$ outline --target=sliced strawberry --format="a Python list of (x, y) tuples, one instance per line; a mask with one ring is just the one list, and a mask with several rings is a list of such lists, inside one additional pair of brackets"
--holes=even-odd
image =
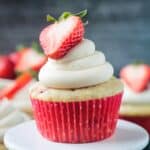
[(30, 69), (34, 69), (32, 70), (38, 71), (41, 67), (46, 61), (46, 57), (44, 55), (40, 54), (31, 48), (26, 48), (21, 51), (20, 58), (17, 64), (16, 65), (15, 70), (19, 72), (23, 72), (28, 70)]
[(17, 78), (17, 79), (13, 81), (13, 83), (7, 86), (0, 90), (0, 99), (6, 98), (5, 97), (9, 99), (13, 98), (14, 95), (27, 84), (32, 80), (32, 76), (31, 73), (27, 72), (24, 73)]
[(0, 58), (0, 78), (7, 78), (11, 79), (15, 77), (14, 66), (13, 62), (10, 60), (8, 56), (1, 55)]
[(40, 42), (41, 45), (44, 50), (45, 54), (49, 57), (53, 59), (59, 59), (66, 55), (70, 49), (80, 42), (83, 38), (84, 34), (84, 26), (82, 21), (80, 17), (76, 16), (70, 16), (68, 18), (58, 22), (56, 22), (53, 24), (48, 26), (44, 29), (42, 31), (39, 38)]
[(9, 58), (13, 63), (15, 66), (17, 64), (20, 58), (20, 54), (21, 56), (20, 51), (15, 51), (17, 52), (13, 52), (9, 54)]
[(149, 67), (149, 81), (150, 79), (150, 65)]
[(139, 64), (137, 65), (128, 65), (121, 70), (120, 75), (121, 77), (125, 82), (132, 90), (136, 92), (140, 92), (147, 88), (149, 81), (150, 81), (149, 76), (149, 66), (145, 64)]

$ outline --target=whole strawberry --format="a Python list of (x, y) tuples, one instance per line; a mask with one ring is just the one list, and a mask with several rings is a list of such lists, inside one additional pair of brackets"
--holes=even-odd
[(75, 14), (73, 14), (69, 12), (65, 12), (60, 16), (58, 20), (49, 15), (47, 16), (47, 20), (49, 21), (53, 21), (54, 23), (50, 25), (43, 29), (39, 37), (40, 43), (44, 51), (47, 56), (53, 59), (59, 59), (65, 56), (69, 51), (73, 47), (76, 45), (83, 39), (84, 35), (84, 25), (81, 19), (83, 17), (87, 14), (87, 11), (85, 10), (79, 13)]

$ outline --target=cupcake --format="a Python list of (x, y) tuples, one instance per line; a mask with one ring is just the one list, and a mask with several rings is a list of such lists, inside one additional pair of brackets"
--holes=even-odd
[[(82, 11), (82, 12), (75, 14), (68, 12), (62, 14), (58, 21), (47, 27), (40, 33), (40, 43), (45, 53), (49, 58), (46, 64), (41, 69), (39, 73), (39, 81), (30, 88), (30, 96), (32, 103), (33, 111), (37, 127), (42, 136), (51, 141), (67, 143), (82, 143), (98, 141), (108, 138), (114, 133), (116, 126), (123, 90), (123, 86), (120, 80), (113, 77), (113, 68), (111, 64), (105, 60), (105, 57), (103, 53), (95, 50), (95, 45), (93, 41), (84, 38), (84, 26), (80, 16), (86, 15), (86, 11)], [(48, 15), (47, 20), (57, 20)]]
[(150, 134), (150, 90), (149, 86), (150, 82), (150, 76), (149, 72), (150, 68), (148, 65), (144, 64), (130, 64), (121, 69), (120, 74), (122, 80), (124, 84), (125, 90), (123, 97), (123, 103), (120, 110), (120, 117), (125, 119), (136, 123), (144, 127)]
[[(26, 112), (32, 116), (32, 108), (30, 98), (28, 94), (26, 94), (26, 92), (29, 88), (30, 85), (34, 83), (36, 76), (36, 74), (38, 71), (46, 61), (47, 59), (44, 55), (43, 53), (39, 52), (39, 48), (37, 44), (33, 41), (32, 46), (26, 47), (22, 47), (17, 50), (10, 53), (5, 56), (0, 57), (0, 65), (1, 63), (0, 70), (0, 100), (5, 99), (7, 98), (13, 105), (13, 106), (22, 111)], [(16, 77), (12, 79), (12, 77)]]

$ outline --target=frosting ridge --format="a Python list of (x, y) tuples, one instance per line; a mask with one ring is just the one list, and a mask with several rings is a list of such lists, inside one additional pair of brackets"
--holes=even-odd
[(113, 69), (112, 65), (108, 62), (107, 62), (103, 53), (95, 50), (95, 46), (94, 42), (87, 39), (84, 39), (69, 52), (66, 56), (59, 60), (48, 59), (47, 63), (42, 67), (39, 73), (39, 81), (43, 83), (45, 85), (49, 87), (56, 88), (65, 89), (76, 88), (80, 88), (94, 85), (105, 82), (111, 78), (113, 74)]

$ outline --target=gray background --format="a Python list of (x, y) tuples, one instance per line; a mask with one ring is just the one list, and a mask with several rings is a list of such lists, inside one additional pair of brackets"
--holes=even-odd
[(89, 18), (88, 16), (89, 23), (86, 29), (86, 37), (95, 41), (97, 50), (102, 50), (105, 54), (107, 58), (115, 67), (116, 75), (122, 66), (135, 60), (142, 60), (147, 63), (150, 63), (150, 0), (73, 0), (20, 0), (0, 0), (0, 53), (4, 54), (8, 52), (13, 50), (17, 44), (30, 44), (33, 40), (37, 42), (40, 31), (47, 24), (45, 20), (45, 15), (49, 13), (57, 17), (62, 11), (67, 10), (77, 12), (85, 8), (87, 8), (89, 12)]

